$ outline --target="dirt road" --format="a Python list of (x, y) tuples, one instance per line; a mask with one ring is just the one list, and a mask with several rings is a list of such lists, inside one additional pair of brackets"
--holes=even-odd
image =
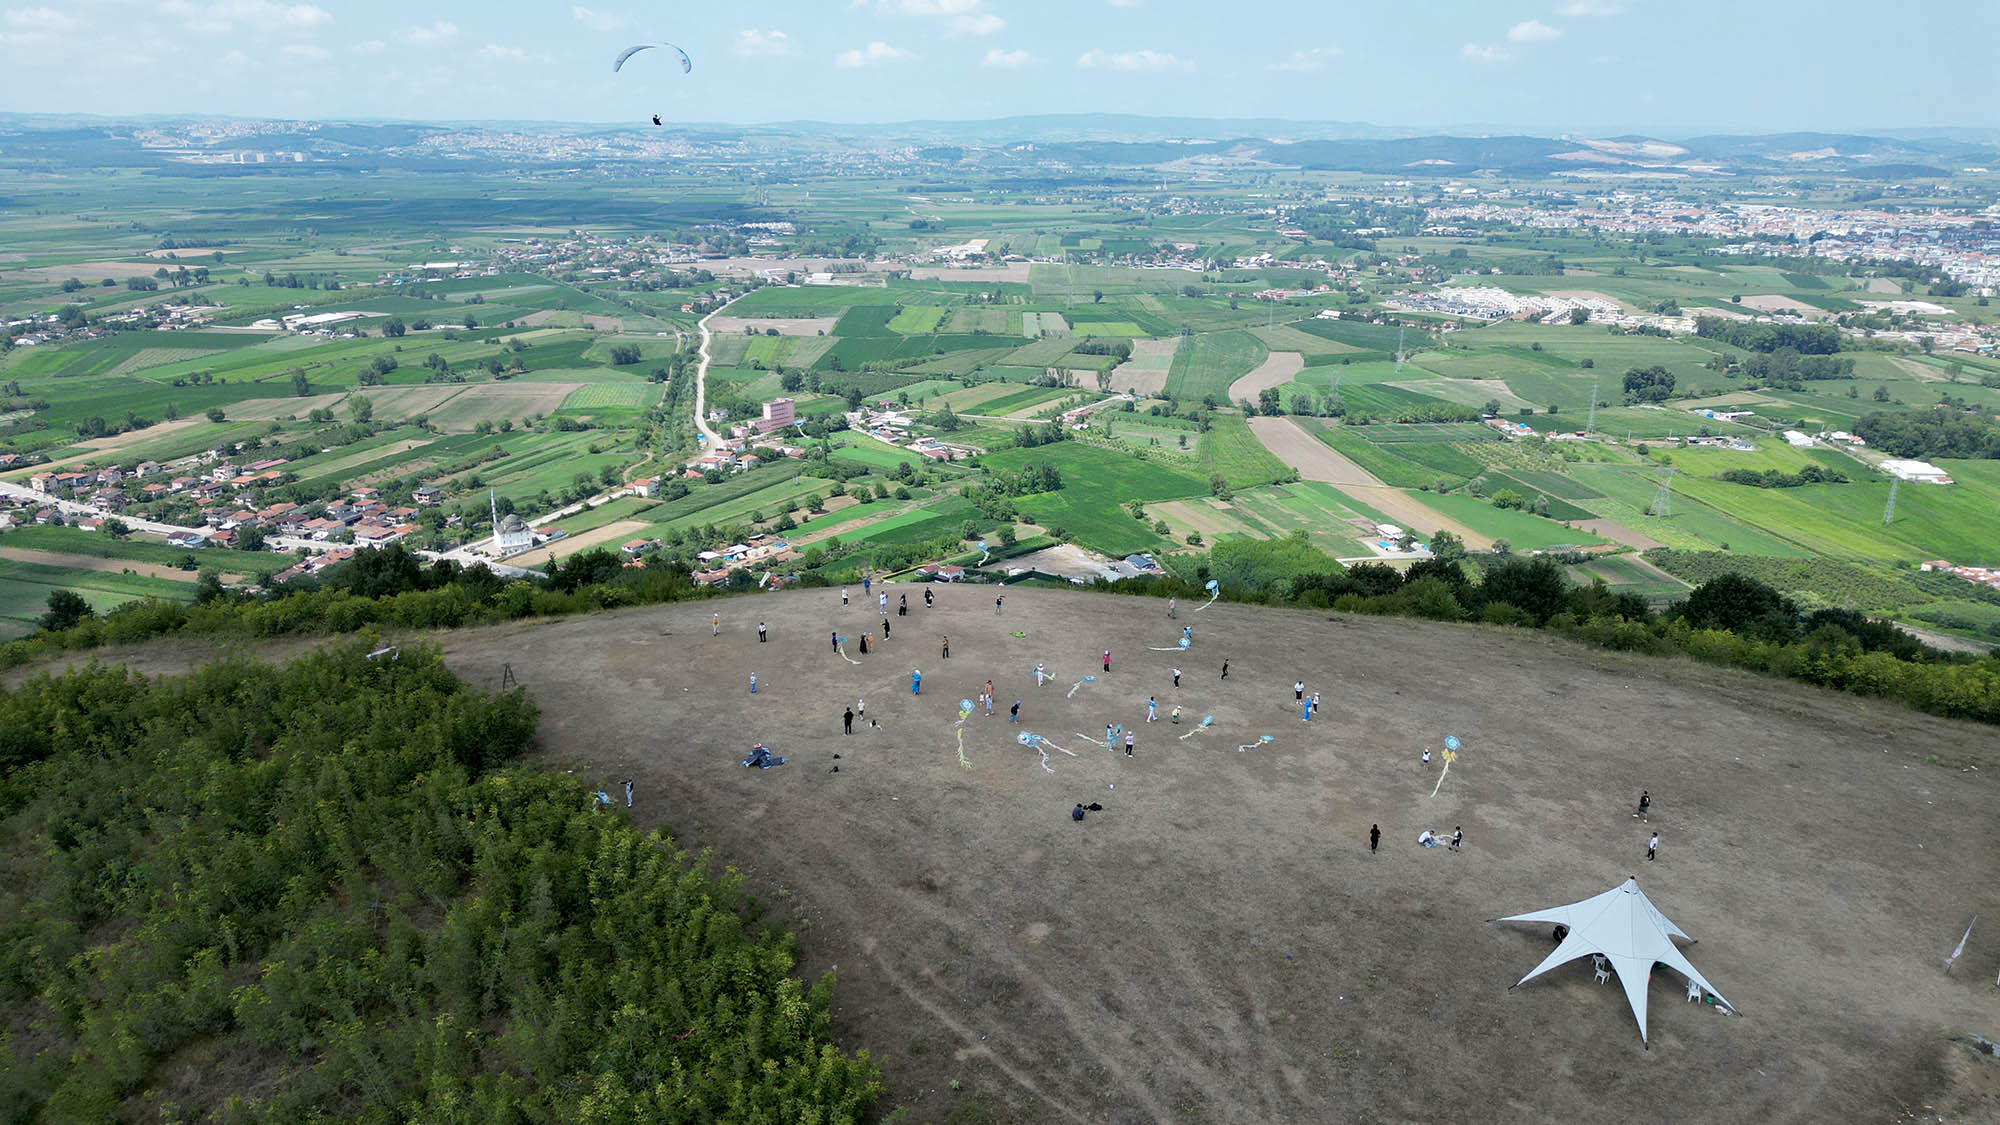
[(1488, 550), (1494, 540), (1423, 504), (1409, 491), (1392, 488), (1298, 426), (1289, 418), (1264, 416), (1248, 419), (1252, 431), (1270, 452), (1299, 472), (1304, 479), (1330, 483), (1414, 534), (1425, 536), (1439, 530), (1448, 530), (1461, 538), (1468, 550)]

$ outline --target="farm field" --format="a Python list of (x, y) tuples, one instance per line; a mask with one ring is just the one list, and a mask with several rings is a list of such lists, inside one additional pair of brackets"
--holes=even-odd
[(1155, 462), (1139, 462), (1125, 455), (1092, 445), (1067, 442), (1056, 445), (997, 452), (982, 459), (989, 467), (1010, 470), (1033, 464), (1052, 464), (1062, 473), (1063, 491), (1023, 496), (1015, 505), (1044, 528), (1061, 528), (1077, 541), (1113, 557), (1161, 548), (1161, 540), (1147, 525), (1133, 519), (1123, 506), (1133, 500), (1148, 502), (1206, 495), (1209, 491), (1207, 480), (1191, 472)]

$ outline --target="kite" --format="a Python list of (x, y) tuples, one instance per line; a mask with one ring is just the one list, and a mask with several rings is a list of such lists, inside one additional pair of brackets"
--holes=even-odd
[(1219, 581), (1212, 579), (1206, 583), (1205, 588), (1210, 596), (1209, 601), (1196, 609), (1196, 612), (1200, 612), (1214, 602), (1219, 596)]
[(692, 67), (691, 60), (684, 50), (670, 43), (641, 43), (627, 48), (618, 55), (614, 62), (614, 73), (619, 72), (626, 61), (640, 52), (655, 48), (667, 50), (678, 56), (683, 73), (691, 73)]

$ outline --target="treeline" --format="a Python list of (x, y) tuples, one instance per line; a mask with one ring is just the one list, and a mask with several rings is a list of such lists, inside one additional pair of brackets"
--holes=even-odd
[(745, 927), (740, 880), (639, 831), (570, 778), (503, 767), (529, 744), (538, 715), (519, 691), (491, 697), (457, 682), (434, 650), (405, 648), (396, 661), (368, 661), (366, 643), (350, 643), (276, 667), (243, 661), (211, 665), (184, 679), (151, 681), (119, 667), (39, 677), (0, 697), (0, 863), (35, 876), (0, 882), (0, 1114), (5, 1120), (859, 1121), (880, 1089), (873, 1062), (838, 1051), (829, 1032), (830, 977), (809, 989), (798, 979), (791, 935)]
[(1854, 359), (1848, 356), (1806, 355), (1789, 348), (1782, 348), (1772, 353), (1747, 355), (1731, 365), (1747, 376), (1775, 384), (1791, 384), (1796, 382), (1853, 378)]
[(1927, 411), (1871, 413), (1857, 420), (1854, 432), (1877, 448), (1904, 458), (2000, 458), (2000, 427), (1977, 415), (1942, 409)]
[(1791, 348), (1803, 355), (1829, 355), (1841, 350), (1843, 339), (1841, 331), (1834, 325), (1765, 323), (1699, 315), (1696, 319), (1698, 335), (1753, 352), (1772, 353), (1781, 348)]
[(1726, 482), (1762, 488), (1793, 488), (1811, 484), (1826, 483), (1845, 484), (1851, 479), (1841, 470), (1808, 464), (1795, 474), (1789, 474), (1773, 469), (1762, 470), (1734, 469), (1717, 474), (1715, 478)]
[(1727, 572), (1702, 583), (1684, 601), (1656, 613), (1642, 597), (1610, 590), (1601, 582), (1573, 585), (1555, 561), (1507, 557), (1484, 562), (1476, 579), (1458, 561), (1423, 559), (1401, 573), (1377, 563), (1280, 573), (1284, 553), (1303, 559), (1300, 543), (1282, 540), (1254, 545), (1222, 544), (1191, 574), (1096, 583), (1094, 589), (1160, 597), (1205, 597), (1204, 583), (1214, 577), (1223, 595), (1235, 601), (1553, 630), (1602, 647), (1733, 666), (1858, 694), (1895, 698), (1928, 713), (2000, 724), (2000, 655), (1974, 659), (1930, 649), (1897, 628), (1847, 609), (1827, 609), (1804, 615), (1791, 600), (1754, 578)]
[(86, 649), (180, 633), (220, 636), (263, 637), (353, 632), (366, 628), (444, 628), (488, 624), (533, 617), (553, 617), (631, 605), (657, 604), (713, 596), (714, 591), (694, 583), (688, 568), (668, 561), (629, 569), (618, 556), (601, 549), (578, 553), (549, 568), (543, 580), (501, 579), (485, 568), (446, 562), (424, 564), (400, 544), (357, 553), (353, 559), (329, 568), (318, 577), (290, 582), (264, 594), (227, 591), (214, 582), (204, 583), (194, 605), (148, 598), (128, 602), (101, 615), (89, 613), (68, 629), (41, 632), (0, 645), (0, 667), (18, 666), (52, 652)]

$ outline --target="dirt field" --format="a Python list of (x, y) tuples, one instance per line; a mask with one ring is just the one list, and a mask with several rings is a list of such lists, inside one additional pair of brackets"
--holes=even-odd
[(601, 331), (617, 332), (622, 330), (622, 321), (618, 318), (600, 315), (575, 313), (564, 310), (540, 310), (522, 318), (520, 322), (532, 327), (546, 325), (554, 319)]
[(594, 547), (608, 545), (614, 547), (634, 537), (635, 533), (647, 526), (647, 521), (627, 520), (612, 523), (567, 537), (545, 548), (540, 548), (509, 560), (512, 565), (523, 567), (538, 567), (554, 559), (564, 558)]
[(1513, 392), (1504, 381), (1496, 379), (1475, 379), (1431, 378), (1413, 380), (1391, 381), (1385, 385), (1431, 395), (1472, 407), (1482, 407), (1488, 399), (1497, 400), (1503, 408), (1516, 409), (1534, 405)]
[[(953, 1078), (1001, 1120), (1052, 1121), (1650, 1118), (1696, 1089), (1711, 1120), (1885, 1120), (1901, 1104), (1934, 1103), (1948, 1034), (1992, 1030), (1998, 935), (1975, 936), (1971, 970), (1947, 978), (1936, 964), (1971, 914), (2000, 911), (1986, 776), (1923, 762), (1993, 764), (1990, 730), (1911, 716), (1891, 707), (1696, 667), (1622, 658), (1515, 632), (1220, 606), (1169, 624), (1157, 603), (1022, 589), (995, 620), (986, 589), (944, 588), (939, 610), (913, 609), (879, 654), (852, 665), (822, 647), (827, 629), (855, 633), (880, 618), (826, 589), (719, 603), (726, 635), (708, 638), (710, 603), (447, 636), (448, 659), (467, 678), (490, 683), (509, 661), (544, 708), (545, 760), (596, 780), (638, 779), (639, 819), (719, 850), (803, 933), (808, 973), (839, 972), (837, 1027), (845, 1043), (885, 1057), (896, 1103), (929, 1120), (951, 1112)], [(1592, 983), (1587, 964), (1509, 992), (1547, 950), (1547, 934), (1485, 919), (1585, 897), (1635, 871), (1666, 913), (1701, 941), (1689, 955), (1747, 1015), (1730, 1019), (1682, 1002), (1676, 979), (1654, 985), (1651, 1051), (1644, 1050), (1618, 993)], [(990, 676), (1004, 705), (1023, 699), (1024, 726), (975, 716), (957, 753), (955, 704)], [(1415, 752), (1450, 731), (1467, 744), (1438, 798)], [(1296, 675), (1327, 695), (1328, 710), (1307, 729), (1284, 690)], [(1090, 744), (1108, 720), (1139, 729), (1133, 760)], [(884, 727), (840, 738), (838, 711), (854, 696)], [(736, 760), (758, 740), (794, 760), (770, 772), (743, 771)], [(1415, 848), (1419, 829), (1467, 830), (1464, 854)], [(1013, 737), (1023, 729), (1048, 736), (1051, 773)], [(1635, 823), (1628, 808), (1642, 785), (1657, 799), (1652, 824)], [(1148, 651), (1170, 646), (1181, 622), (1197, 626), (1192, 653)], [(1107, 805), (1080, 825), (1066, 815), (1077, 801)], [(1642, 860), (1650, 828), (1663, 836), (1660, 862)], [(1056, 682), (1036, 690), (1029, 671), (1044, 660)], [(1146, 695), (1162, 700), (1161, 722), (1143, 723)], [(1366, 853), (1369, 824), (1383, 826), (1383, 852)], [(925, 670), (926, 694), (908, 694), (910, 667)], [(774, 644), (754, 642), (757, 619), (774, 623)], [(938, 660), (938, 633), (954, 638), (952, 659)], [(1094, 659), (1105, 644), (1115, 652), (1108, 677)], [(1216, 728), (1181, 740), (1208, 713)]]
[(1241, 401), (1245, 399), (1255, 402), (1259, 393), (1266, 388), (1281, 386), (1294, 380), (1304, 366), (1303, 356), (1296, 352), (1271, 352), (1259, 366), (1231, 384), (1228, 395), (1230, 401)]
[[(1755, 676), (1590, 650), (1538, 633), (1222, 605), (1169, 622), (1154, 600), (1018, 588), (996, 620), (988, 588), (943, 587), (934, 611), (916, 597), (879, 654), (843, 661), (824, 638), (879, 625), (870, 605), (843, 609), (834, 590), (806, 590), (444, 634), (446, 659), (466, 679), (492, 687), (508, 662), (543, 710), (538, 760), (594, 783), (636, 779), (637, 819), (739, 867), (775, 922), (799, 928), (806, 978), (834, 970), (836, 1035), (884, 1060), (893, 1107), (920, 1121), (1251, 1122), (1494, 1120), (1888, 1121), (1928, 1105), (1944, 1120), (1992, 1120), (1992, 1076), (1949, 1036), (1995, 1032), (2000, 931), (1982, 928), (1953, 976), (1938, 967), (1971, 914), (2000, 914), (1992, 824), (1993, 731)], [(1593, 984), (1587, 961), (1510, 991), (1550, 948), (1546, 931), (1487, 919), (1593, 895), (1633, 873), (1672, 920), (1700, 940), (1688, 956), (1745, 1014), (1732, 1018), (1683, 1002), (1678, 977), (1655, 981), (1647, 1051), (1616, 988)], [(180, 642), (93, 655), (170, 673), (212, 653)], [(990, 676), (1004, 706), (1023, 699), (1023, 725), (975, 716), (956, 732), (957, 704)], [(1466, 743), (1438, 797), (1415, 752), (1450, 731)], [(1304, 726), (1285, 691), (1295, 676), (1325, 695), (1323, 716)], [(1109, 720), (1137, 728), (1135, 758), (1092, 745)], [(1415, 847), (1420, 828), (1466, 829), (1463, 854)], [(839, 711), (859, 696), (882, 726), (842, 738)], [(766, 773), (736, 764), (755, 741), (793, 760)], [(1641, 786), (1656, 797), (1650, 825), (1630, 815)], [(1166, 651), (1182, 624), (1196, 626), (1192, 652)], [(1015, 734), (1047, 735), (1049, 768)], [(1095, 800), (1106, 808), (1074, 824), (1067, 809)], [(1642, 859), (1649, 830), (1663, 836), (1658, 863)], [(1160, 723), (1143, 722), (1146, 696), (1161, 700)], [(925, 694), (909, 694), (910, 668), (925, 671)], [(1382, 852), (1368, 854), (1369, 825), (1383, 829)], [(1214, 729), (1179, 739), (1210, 713)]]
[(1741, 306), (1763, 312), (1776, 312), (1782, 310), (1788, 310), (1808, 319), (1824, 319), (1831, 314), (1794, 297), (1767, 294), (1763, 295), (1746, 295), (1742, 297)]
[(0, 558), (29, 563), (97, 572), (120, 573), (127, 571), (140, 575), (193, 584), (197, 572), (182, 570), (176, 567), (126, 559), (117, 559), (27, 548), (0, 547)]
[(1155, 518), (1167, 519), (1178, 526), (1184, 526), (1211, 539), (1222, 534), (1245, 531), (1243, 526), (1223, 516), (1221, 503), (1211, 498), (1203, 498), (1193, 500), (1156, 503), (1148, 507)]
[(10, 480), (24, 480), (39, 472), (59, 469), (73, 464), (104, 459), (106, 454), (117, 454), (131, 447), (149, 442), (196, 425), (207, 424), (206, 418), (200, 416), (156, 423), (146, 428), (75, 443), (75, 447), (85, 452), (10, 471), (3, 476)]
[(912, 280), (933, 280), (967, 282), (1007, 282), (1025, 284), (1030, 282), (1032, 262), (1011, 262), (1003, 265), (959, 268), (927, 267), (915, 267), (910, 270)]
[(739, 335), (752, 328), (760, 335), (774, 328), (781, 336), (798, 336), (811, 337), (831, 333), (838, 318), (831, 317), (801, 318), (750, 318), (717, 316), (709, 320), (710, 331), (718, 335)]
[(1162, 391), (1170, 371), (1172, 358), (1179, 345), (1178, 339), (1141, 338), (1132, 340), (1132, 357), (1112, 371), (1111, 389), (1131, 392), (1143, 396), (1157, 395)]
[(1459, 536), (1469, 550), (1489, 550), (1491, 539), (1417, 501), (1405, 491), (1392, 488), (1304, 430), (1289, 418), (1265, 416), (1249, 419), (1252, 431), (1271, 453), (1300, 472), (1303, 479), (1329, 482), (1412, 532), (1427, 535), (1443, 528)]
[[(573, 392), (586, 384), (578, 382), (514, 382), (470, 384), (459, 388), (435, 387), (370, 388), (384, 393), (375, 400), (378, 415), (386, 417), (410, 417), (426, 413), (439, 429), (451, 432), (465, 432), (474, 429), (478, 422), (522, 421), (535, 414), (551, 414)], [(432, 391), (444, 392), (431, 398)]]

